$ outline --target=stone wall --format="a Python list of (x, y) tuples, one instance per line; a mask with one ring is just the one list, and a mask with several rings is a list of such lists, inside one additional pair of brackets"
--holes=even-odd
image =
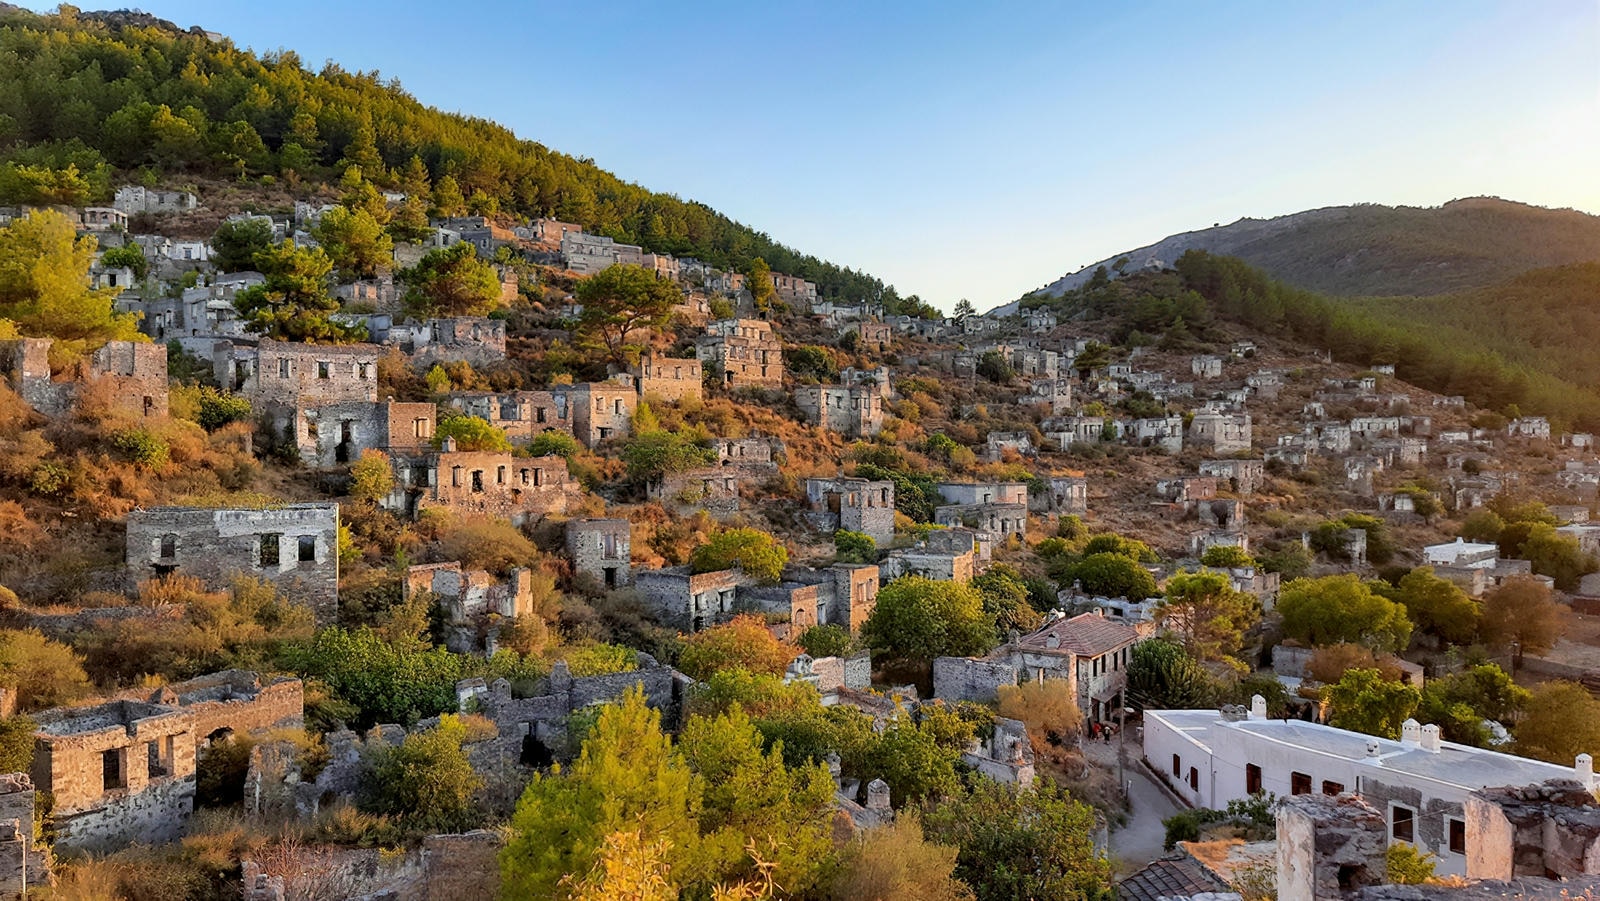
[(51, 858), (48, 849), (36, 846), (34, 836), (36, 795), (32, 781), (26, 773), (0, 775), (0, 901), (10, 901), (24, 897), (30, 888), (52, 885)]
[(1277, 812), (1277, 896), (1280, 901), (1310, 901), (1342, 897), (1354, 890), (1386, 881), (1385, 853), (1387, 846), (1384, 815), (1355, 795), (1328, 796), (1309, 794), (1283, 798)]
[(518, 391), (501, 393), (475, 392), (457, 392), (448, 396), (447, 401), (454, 408), (467, 415), (476, 416), (503, 430), (511, 441), (518, 443), (528, 442), (544, 432), (557, 431), (572, 434), (573, 426), (569, 398), (565, 392), (541, 391)]
[(701, 360), (660, 357), (652, 354), (645, 354), (637, 365), (630, 367), (641, 398), (655, 397), (668, 402), (679, 402), (685, 399), (701, 400), (703, 392), (703, 364)]
[(114, 341), (106, 344), (70, 371), (55, 376), (50, 368), (49, 353), (53, 340), (45, 338), (24, 338), (0, 341), (0, 372), (23, 400), (40, 413), (59, 417), (70, 411), (86, 386), (94, 385), (98, 398), (110, 402), (113, 407), (141, 417), (165, 417), (168, 413), (168, 371), (165, 345), (146, 342)]
[(437, 408), (431, 403), (402, 403), (391, 401), (370, 403), (365, 401), (328, 404), (304, 409), (298, 418), (299, 428), (296, 442), (302, 459), (307, 465), (327, 467), (356, 463), (364, 450), (379, 450), (394, 455), (416, 455), (428, 449), (435, 432)]
[(1526, 876), (1563, 878), (1600, 874), (1600, 807), (1593, 794), (1577, 781), (1553, 781), (1538, 785), (1486, 789), (1467, 797), (1464, 807), (1468, 878), (1506, 880)]
[(631, 559), (631, 523), (621, 519), (578, 519), (568, 521), (566, 528), (566, 550), (573, 563), (575, 572), (587, 574), (602, 582), (607, 588), (630, 584), (632, 580)]
[(339, 507), (333, 503), (309, 503), (258, 509), (216, 509), (173, 507), (134, 510), (128, 514), (125, 556), (130, 582), (177, 572), (199, 578), (213, 590), (225, 590), (236, 573), (261, 577), (283, 591), (291, 600), (311, 606), (319, 625), (337, 620), (338, 548)]
[(497, 452), (454, 451), (452, 441), (446, 439), (446, 449), (428, 458), (426, 484), (416, 499), (416, 511), (440, 508), (463, 514), (502, 518), (518, 524), (547, 515), (565, 513), (574, 497), (581, 491), (569, 474), (565, 460), (558, 456), (525, 458)]
[(364, 401), (370, 403), (377, 401), (377, 362), (382, 350), (374, 344), (316, 345), (280, 342), (262, 339), (255, 348), (224, 344), (214, 363), (219, 383), (249, 397), (257, 410), (279, 409), (292, 411), (320, 405)]
[(573, 426), (573, 434), (587, 447), (593, 448), (603, 441), (629, 437), (631, 423), (638, 401), (638, 393), (627, 376), (621, 376), (622, 381), (573, 385), (567, 391)]
[(971, 701), (990, 704), (997, 700), (997, 688), (1003, 685), (1017, 685), (1019, 680), (1018, 667), (1008, 663), (959, 657), (937, 657), (933, 663), (932, 673), (934, 696), (947, 702)]

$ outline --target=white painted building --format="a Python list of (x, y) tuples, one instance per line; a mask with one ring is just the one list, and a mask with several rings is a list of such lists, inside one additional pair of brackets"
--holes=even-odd
[(1429, 566), (1451, 566), (1465, 568), (1476, 568), (1493, 569), (1499, 556), (1499, 545), (1469, 542), (1459, 538), (1453, 542), (1429, 546), (1424, 549), (1425, 557)]
[(1276, 795), (1356, 793), (1385, 814), (1390, 843), (1409, 843), (1437, 856), (1439, 875), (1464, 875), (1467, 849), (1463, 802), (1470, 793), (1487, 787), (1529, 785), (1553, 779), (1575, 779), (1593, 788), (1596, 784), (1587, 755), (1568, 767), (1442, 741), (1438, 728), (1407, 720), (1400, 742), (1305, 721), (1266, 719), (1264, 702), (1258, 695), (1247, 717), (1235, 718), (1217, 710), (1145, 711), (1143, 746), (1146, 761), (1185, 801), (1197, 807), (1220, 808), (1261, 791)]

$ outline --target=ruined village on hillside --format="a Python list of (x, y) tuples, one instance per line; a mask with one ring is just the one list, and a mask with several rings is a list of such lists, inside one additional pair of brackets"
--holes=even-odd
[[(760, 266), (735, 272), (621, 243), (569, 222), (438, 216), (366, 276), (328, 279), (342, 341), (276, 340), (237, 300), (283, 290), (273, 274), (219, 268), (212, 233), (315, 249), (341, 202), (296, 202), (292, 210), (218, 209), (193, 192), (127, 185), (103, 208), (0, 211), (0, 228), (64, 222), (95, 251), (83, 278), (140, 332), (95, 346), (14, 333), (0, 340), (1, 616), (23, 656), (67, 646), (89, 675), (16, 678), (0, 689), (0, 715), (25, 726), (20, 772), (0, 776), (0, 898), (32, 897), (89, 855), (180, 845), (221, 809), (270, 832), (297, 822), (324, 839), (239, 851), (245, 899), (493, 897), (500, 890), (513, 807), (537, 774), (573, 764), (601, 706), (642, 701), (669, 731), (736, 702), (788, 751), (801, 746), (800, 716), (858, 717), (875, 742), (944, 730), (928, 751), (947, 774), (1024, 787), (1053, 782), (1081, 805), (1085, 863), (1126, 899), (1248, 897), (1266, 879), (1280, 898), (1387, 897), (1401, 846), (1465, 891), (1480, 880), (1550, 881), (1600, 876), (1600, 813), (1591, 758), (1558, 739), (1571, 684), (1600, 689), (1600, 525), (1589, 522), (1600, 482), (1594, 435), (1561, 431), (1533, 412), (1510, 418), (1406, 384), (1394, 366), (1342, 360), (1242, 330), (1190, 347), (1113, 340), (1110, 323), (1041, 296), (987, 315), (933, 318), (888, 312), (880, 301), (821, 297), (816, 284)], [(840, 843), (891, 827), (901, 811), (939, 803), (932, 777), (877, 754), (813, 745), (829, 776), (821, 821)], [(391, 830), (430, 795), (374, 801), (393, 760), (439, 735), (454, 736), (465, 806), (399, 837)], [(494, 273), (482, 315), (419, 315), (424, 269), (449, 254)], [(180, 643), (203, 629), (230, 631), (215, 648)], [(672, 298), (631, 318), (640, 296)]]

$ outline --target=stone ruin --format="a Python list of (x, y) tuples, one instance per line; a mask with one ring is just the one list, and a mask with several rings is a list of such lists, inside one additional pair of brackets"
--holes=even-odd
[(51, 869), (52, 860), (48, 849), (35, 841), (35, 816), (36, 794), (32, 780), (27, 774), (0, 775), (0, 901), (25, 898), (29, 889), (53, 884)]
[[(1464, 805), (1468, 854), (1467, 877), (1477, 879), (1508, 880), (1519, 877), (1539, 877), (1555, 879), (1600, 875), (1600, 803), (1591, 791), (1578, 782), (1562, 780), (1527, 786), (1486, 789), (1469, 796)], [(1580, 767), (1590, 762), (1585, 754), (1580, 760)]]
[(1306, 794), (1284, 799), (1277, 812), (1278, 901), (1307, 901), (1340, 897), (1362, 887), (1384, 883), (1386, 874), (1386, 823), (1384, 815), (1357, 796)]

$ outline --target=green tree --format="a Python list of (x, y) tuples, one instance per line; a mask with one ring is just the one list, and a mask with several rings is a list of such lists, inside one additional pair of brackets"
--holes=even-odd
[(842, 625), (830, 623), (811, 626), (796, 639), (797, 643), (804, 652), (813, 658), (850, 656), (857, 650), (858, 646), (849, 629)]
[(639, 330), (653, 330), (666, 323), (673, 307), (681, 301), (681, 292), (673, 283), (658, 278), (654, 272), (638, 266), (616, 265), (607, 268), (580, 283), (575, 293), (582, 308), (576, 331), (579, 339), (603, 348), (610, 359), (619, 360), (631, 334)]
[(1491, 509), (1483, 508), (1474, 511), (1464, 520), (1459, 533), (1460, 537), (1473, 542), (1497, 544), (1506, 525), (1503, 519)]
[(381, 746), (372, 754), (370, 779), (364, 784), (363, 806), (371, 812), (396, 816), (417, 828), (443, 832), (459, 832), (472, 828), (480, 817), (473, 797), (483, 785), (483, 779), (475, 772), (463, 748), (468, 731), (459, 717), (447, 713), (440, 716), (437, 725), (429, 729), (407, 735), (399, 745)]
[(1107, 597), (1124, 597), (1138, 602), (1158, 594), (1158, 589), (1153, 575), (1134, 559), (1117, 553), (1094, 553), (1051, 574), (1064, 584), (1077, 583), (1082, 592)]
[(365, 627), (351, 631), (335, 627), (320, 630), (310, 642), (288, 648), (283, 656), (288, 667), (299, 674), (320, 679), (336, 697), (354, 706), (356, 712), (353, 727), (364, 729), (378, 723), (410, 723), (456, 709), (455, 683), (465, 675), (463, 658), (439, 648), (423, 649), (392, 643), (377, 632)]
[(746, 278), (746, 288), (751, 293), (756, 309), (764, 312), (770, 310), (776, 295), (776, 289), (772, 279), (772, 270), (764, 259), (757, 257), (749, 262), (744, 271)]
[(1127, 676), (1127, 695), (1132, 705), (1140, 709), (1190, 709), (1211, 706), (1218, 690), (1202, 665), (1179, 644), (1163, 639), (1152, 639), (1135, 644), (1130, 652)]
[(225, 221), (212, 236), (209, 243), (212, 249), (210, 261), (220, 272), (232, 272), (255, 269), (257, 255), (272, 247), (274, 234), (271, 222), (267, 217), (252, 217), (244, 219)]
[(217, 390), (209, 386), (201, 386), (198, 390), (198, 405), (196, 413), (196, 423), (209, 432), (214, 432), (234, 422), (250, 421), (253, 409), (248, 398)]
[(702, 783), (662, 731), (660, 713), (647, 705), (642, 690), (629, 691), (620, 703), (605, 705), (571, 769), (536, 775), (518, 803), (510, 824), (511, 836), (499, 857), (505, 897), (562, 899), (572, 897), (568, 874), (590, 872), (608, 834), (636, 829), (647, 842), (667, 841), (670, 870), (679, 870), (681, 862), (691, 860), (697, 846)]
[(108, 249), (101, 256), (100, 262), (103, 267), (114, 268), (125, 267), (133, 271), (136, 278), (142, 281), (146, 278), (149, 272), (149, 264), (140, 246), (136, 244), (128, 244), (123, 246)]
[(1213, 545), (1205, 550), (1200, 561), (1203, 566), (1227, 569), (1253, 567), (1257, 564), (1252, 556), (1242, 548), (1235, 545)]
[(439, 317), (483, 316), (499, 307), (501, 298), (499, 277), (494, 267), (478, 258), (475, 246), (465, 241), (450, 246), (429, 251), (416, 266), (402, 271), (398, 276), (408, 287), (405, 299), (407, 306), (421, 316)]
[(834, 540), (836, 551), (835, 561), (841, 563), (869, 563), (877, 561), (876, 541), (868, 534), (844, 529), (835, 531)]
[(383, 229), (382, 225), (367, 211), (362, 209), (353, 210), (340, 206), (327, 211), (313, 229), (313, 235), (344, 277), (354, 279), (374, 277), (379, 271), (387, 270), (392, 262), (393, 240)]
[(438, 422), (433, 439), (434, 447), (442, 447), (446, 439), (454, 439), (457, 451), (488, 452), (510, 452), (511, 444), (504, 430), (480, 417), (469, 415), (454, 415), (443, 418)]
[(1516, 684), (1504, 671), (1494, 664), (1481, 664), (1464, 671), (1428, 680), (1423, 689), (1417, 716), (1419, 720), (1439, 725), (1446, 740), (1479, 747), (1488, 747), (1491, 736), (1484, 724), (1485, 719), (1508, 724), (1513, 721), (1530, 700), (1529, 692)]
[(88, 273), (96, 248), (94, 238), (78, 238), (74, 226), (61, 212), (41, 209), (0, 229), (0, 320), (11, 320), (23, 336), (55, 338), (51, 351), (53, 366), (67, 363), (113, 340), (144, 340), (137, 330), (134, 316), (115, 312), (113, 301), (116, 289), (96, 291), (89, 288)]
[(865, 644), (891, 658), (927, 662), (938, 656), (976, 656), (988, 652), (996, 642), (993, 626), (983, 610), (981, 594), (969, 585), (946, 581), (936, 581), (917, 576), (906, 576), (892, 581), (880, 590), (873, 611), (862, 628), (862, 639)]
[(865, 752), (864, 768), (871, 778), (880, 778), (890, 787), (891, 803), (897, 808), (926, 799), (932, 800), (949, 796), (959, 791), (960, 783), (956, 770), (961, 750), (940, 742), (938, 733), (926, 719), (921, 725), (913, 722), (909, 714), (901, 712), (892, 719), (877, 740)]
[(1104, 344), (1091, 340), (1085, 347), (1083, 351), (1074, 358), (1073, 367), (1079, 375), (1081, 381), (1087, 381), (1095, 371), (1105, 368), (1111, 363), (1111, 348)]
[(0, 201), (10, 204), (32, 206), (63, 206), (82, 207), (88, 203), (93, 192), (90, 182), (81, 174), (76, 166), (70, 164), (63, 168), (29, 165), (12, 161), (0, 166)]
[(971, 889), (953, 875), (959, 849), (925, 840), (918, 816), (903, 812), (890, 823), (863, 833), (846, 851), (840, 876), (830, 897), (831, 901), (889, 901), (893, 899), (918, 899), (922, 901), (975, 901)]
[(704, 629), (685, 638), (678, 666), (687, 675), (699, 681), (708, 680), (714, 673), (728, 669), (742, 669), (755, 674), (782, 675), (797, 653), (796, 647), (775, 638), (762, 617), (747, 614), (734, 617), (731, 621)]
[(84, 697), (90, 692), (91, 686), (83, 667), (83, 661), (71, 647), (48, 638), (36, 630), (9, 630), (0, 630), (0, 686), (14, 693), (19, 711), (28, 712), (64, 705)]
[(250, 329), (275, 340), (314, 343), (347, 343), (365, 338), (364, 329), (346, 328), (328, 318), (339, 309), (339, 302), (329, 294), (329, 282), (333, 264), (321, 248), (298, 248), (288, 240), (257, 254), (256, 266), (267, 277), (264, 283), (239, 292), (234, 302)]
[(1391, 739), (1400, 738), (1402, 723), (1414, 714), (1421, 702), (1420, 692), (1410, 685), (1386, 679), (1375, 669), (1353, 669), (1346, 672), (1339, 682), (1326, 689), (1325, 698), (1329, 711), (1329, 724), (1335, 727)]
[(1558, 532), (1550, 525), (1541, 523), (1533, 525), (1521, 547), (1521, 556), (1530, 562), (1535, 573), (1552, 577), (1558, 589), (1569, 592), (1576, 591), (1582, 576), (1600, 570), (1600, 564), (1594, 556), (1584, 553), (1575, 538)]
[(374, 504), (378, 504), (392, 493), (396, 485), (396, 477), (388, 455), (377, 449), (368, 448), (363, 450), (359, 460), (352, 464), (350, 471), (351, 481), (350, 494), (352, 498)]
[(984, 612), (994, 624), (997, 634), (1003, 635), (1013, 630), (1026, 635), (1035, 630), (1042, 621), (1042, 616), (1030, 603), (1029, 589), (1020, 572), (1008, 564), (1000, 563), (991, 566), (989, 570), (971, 580), (970, 585), (979, 592)]
[(1345, 642), (1364, 644), (1378, 650), (1394, 651), (1402, 649), (1408, 644), (1412, 627), (1402, 606), (1372, 592), (1370, 587), (1351, 574), (1298, 579), (1283, 587), (1276, 606), (1282, 618), (1285, 635), (1314, 648)]
[(695, 548), (690, 557), (690, 568), (693, 573), (709, 572), (738, 567), (746, 574), (766, 584), (777, 584), (781, 579), (783, 567), (788, 563), (788, 549), (770, 534), (752, 528), (734, 528), (720, 532), (705, 543)]
[(1384, 593), (1391, 599), (1400, 602), (1417, 629), (1451, 643), (1460, 644), (1470, 643), (1478, 631), (1479, 606), (1451, 581), (1435, 576), (1432, 567), (1418, 567), (1402, 578), (1394, 591)]
[(716, 461), (716, 452), (707, 446), (703, 435), (687, 430), (672, 432), (657, 429), (653, 431), (640, 431), (628, 440), (621, 453), (622, 459), (627, 466), (629, 476), (639, 482), (650, 483), (660, 480), (665, 475), (713, 465)]
[(1109, 898), (1111, 891), (1111, 862), (1095, 848), (1096, 818), (1093, 808), (1075, 799), (1049, 779), (1037, 780), (1030, 789), (979, 778), (969, 780), (966, 792), (923, 807), (924, 827), (930, 839), (958, 847), (956, 875), (974, 889), (978, 901), (1000, 901), (1023, 898)]
[(1549, 589), (1540, 581), (1527, 577), (1511, 577), (1485, 595), (1480, 628), (1484, 639), (1492, 644), (1503, 647), (1515, 642), (1528, 652), (1538, 653), (1550, 649), (1565, 630), (1566, 610), (1554, 600)]
[(456, 179), (451, 175), (446, 174), (435, 183), (432, 200), (434, 214), (440, 217), (450, 218), (464, 216), (468, 213), (466, 200)]
[(685, 760), (700, 779), (703, 790), (699, 819), (701, 837), (679, 883), (690, 893), (761, 877), (749, 849), (755, 848), (763, 861), (774, 866), (767, 875), (788, 894), (802, 895), (820, 884), (832, 863), (833, 780), (822, 763), (791, 766), (785, 762), (781, 743), (765, 750), (763, 735), (737, 706), (716, 718), (690, 717), (679, 743)]
[(15, 715), (7, 718), (0, 718), (0, 768), (7, 773), (30, 773), (34, 752), (36, 723), (32, 718), (25, 715)]
[(976, 364), (976, 371), (979, 376), (997, 384), (1007, 384), (1015, 378), (1015, 371), (1002, 352), (990, 350), (982, 354)]
[(1083, 550), (1083, 555), (1112, 554), (1123, 556), (1136, 561), (1150, 563), (1156, 562), (1158, 558), (1154, 551), (1144, 542), (1111, 533), (1103, 533), (1089, 539)]
[(1573, 764), (1578, 754), (1600, 755), (1600, 702), (1583, 686), (1572, 682), (1556, 681), (1541, 684), (1532, 690), (1521, 719), (1515, 728), (1516, 752), (1521, 755), (1565, 766)]
[(1189, 653), (1203, 660), (1213, 660), (1234, 656), (1239, 652), (1244, 634), (1260, 620), (1260, 604), (1249, 595), (1234, 590), (1230, 578), (1221, 572), (1179, 573), (1168, 580), (1166, 595), (1155, 608), (1155, 619), (1161, 626), (1177, 635)]

